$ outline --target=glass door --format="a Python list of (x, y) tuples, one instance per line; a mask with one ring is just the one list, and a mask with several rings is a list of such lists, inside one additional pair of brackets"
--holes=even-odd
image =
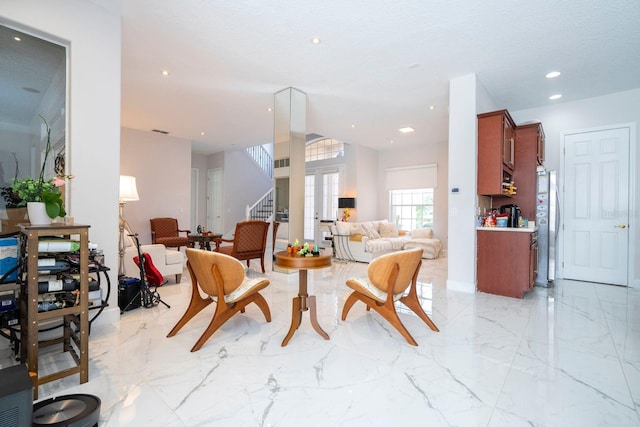
[(329, 233), (319, 231), (321, 221), (328, 221), (333, 222), (336, 218), (338, 207), (338, 199), (340, 192), (340, 172), (335, 170), (328, 171), (317, 170), (308, 172), (305, 179), (305, 204), (304, 237), (306, 241), (311, 241), (318, 245), (324, 240), (324, 236)]

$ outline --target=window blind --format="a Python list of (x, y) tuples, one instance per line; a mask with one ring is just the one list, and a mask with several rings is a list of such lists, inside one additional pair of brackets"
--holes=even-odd
[(429, 165), (424, 165), (386, 169), (386, 186), (387, 190), (415, 189), (422, 188), (437, 188), (437, 164), (427, 164)]

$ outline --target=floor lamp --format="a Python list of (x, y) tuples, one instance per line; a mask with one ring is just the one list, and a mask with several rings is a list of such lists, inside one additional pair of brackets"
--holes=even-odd
[(127, 201), (138, 201), (139, 199), (136, 183), (136, 177), (130, 176), (120, 175), (119, 200), (119, 260), (118, 275), (119, 277), (124, 275), (125, 229), (128, 234), (134, 234), (124, 217), (124, 206)]

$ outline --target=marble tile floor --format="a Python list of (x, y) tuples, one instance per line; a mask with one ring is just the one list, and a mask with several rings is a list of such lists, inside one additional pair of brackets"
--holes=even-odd
[[(94, 327), (90, 337), (90, 382), (79, 386), (77, 375), (40, 386), (40, 398), (84, 392), (101, 397), (101, 426), (375, 426), (640, 426), (640, 290), (559, 279), (553, 288), (536, 288), (522, 300), (485, 294), (467, 294), (446, 289), (446, 258), (424, 262), (419, 277), (424, 307), (441, 330), (433, 333), (420, 319), (405, 311), (400, 317), (420, 346), (413, 347), (375, 312), (366, 312), (363, 304), (356, 303), (345, 322), (339, 320), (343, 304), (350, 290), (343, 284), (348, 277), (366, 275), (367, 264), (335, 262), (331, 268), (309, 272), (310, 293), (317, 295), (319, 322), (332, 338), (324, 341), (312, 328), (306, 312), (301, 326), (286, 347), (280, 347), (291, 321), (291, 298), (297, 294), (297, 275), (267, 271), (271, 285), (262, 292), (271, 307), (272, 322), (267, 324), (255, 305), (228, 322), (196, 353), (188, 352), (209, 322), (213, 305), (197, 316), (174, 337), (165, 338), (188, 304), (190, 289), (188, 274), (183, 275), (183, 284), (160, 287), (160, 294), (172, 307), (141, 308), (125, 313), (117, 324)], [(16, 364), (5, 339), (0, 342), (0, 367)], [(43, 352), (40, 363), (43, 368), (63, 363), (57, 354)], [(262, 276), (257, 262), (248, 271), (249, 276)]]

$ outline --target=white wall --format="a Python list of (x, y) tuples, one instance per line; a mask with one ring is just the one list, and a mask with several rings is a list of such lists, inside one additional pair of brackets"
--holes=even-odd
[(548, 107), (515, 111), (510, 112), (516, 123), (532, 120), (537, 120), (542, 123), (546, 136), (545, 165), (549, 170), (558, 170), (560, 183), (563, 178), (563, 169), (562, 144), (561, 133), (569, 131), (621, 124), (634, 123), (636, 127), (636, 132), (631, 138), (632, 155), (635, 159), (635, 167), (631, 169), (631, 180), (633, 184), (631, 189), (630, 226), (629, 230), (631, 246), (629, 257), (632, 269), (630, 276), (631, 286), (640, 287), (640, 256), (636, 255), (640, 249), (640, 175), (637, 171), (637, 167), (640, 163), (640, 133), (637, 128), (640, 118), (640, 88), (629, 91), (621, 92), (579, 101), (561, 103)]
[(90, 239), (104, 250), (106, 263), (112, 267), (110, 277), (113, 285), (108, 308), (96, 322), (113, 322), (119, 318), (116, 287), (117, 279), (118, 205), (120, 129), (121, 20), (119, 16), (110, 14), (103, 9), (89, 2), (77, 0), (23, 0), (19, 1), (4, 1), (0, 10), (0, 21), (3, 25), (16, 26), (19, 30), (49, 39), (70, 46), (68, 88), (69, 98), (67, 104), (69, 158), (68, 171), (77, 176), (69, 185), (68, 211), (77, 223), (92, 225), (89, 231)]
[(356, 198), (356, 208), (351, 211), (352, 217), (351, 222), (376, 220), (388, 218), (388, 211), (382, 214), (379, 210), (379, 200), (384, 198), (385, 191), (381, 191), (378, 174), (379, 153), (375, 150), (362, 146), (349, 144), (349, 150), (345, 150), (345, 157), (349, 163), (354, 165), (353, 171), (349, 171), (349, 166), (347, 166), (347, 177), (348, 177), (343, 196)]
[[(448, 197), (449, 216), (448, 231), (448, 271), (447, 288), (468, 292), (476, 292), (476, 242), (475, 219), (476, 212), (477, 128), (477, 107), (485, 103), (483, 95), (487, 93), (481, 87), (475, 75), (467, 75), (450, 81), (449, 152)], [(453, 194), (449, 191), (455, 186), (460, 192)]]
[(177, 219), (180, 229), (191, 229), (190, 221), (191, 153), (191, 141), (148, 131), (142, 131), (122, 127), (121, 132), (121, 147), (120, 166), (122, 175), (131, 175), (136, 177), (139, 201), (126, 203), (124, 210), (124, 215), (132, 230), (139, 235), (140, 243), (145, 244), (151, 243), (151, 235), (149, 219), (157, 217), (172, 217)]
[(245, 219), (245, 210), (247, 205), (252, 205), (270, 189), (273, 188), (274, 182), (266, 177), (264, 173), (256, 164), (244, 150), (229, 150), (224, 153), (223, 180), (223, 218), (224, 230), (221, 231), (228, 237), (235, 229), (236, 223)]
[(389, 218), (389, 203), (388, 192), (385, 188), (386, 175), (385, 170), (391, 168), (432, 164), (438, 164), (438, 184), (434, 191), (434, 235), (442, 241), (444, 250), (448, 247), (448, 190), (448, 147), (447, 140), (435, 142), (426, 142), (417, 147), (379, 151), (379, 166), (378, 177), (379, 187), (375, 189), (380, 194), (379, 207), (379, 218)]
[(191, 169), (198, 169), (198, 185), (197, 224), (191, 224), (191, 231), (195, 233), (198, 225), (206, 225), (207, 201), (206, 197), (207, 187), (207, 172), (208, 168), (207, 166), (208, 156), (200, 154), (191, 154)]

